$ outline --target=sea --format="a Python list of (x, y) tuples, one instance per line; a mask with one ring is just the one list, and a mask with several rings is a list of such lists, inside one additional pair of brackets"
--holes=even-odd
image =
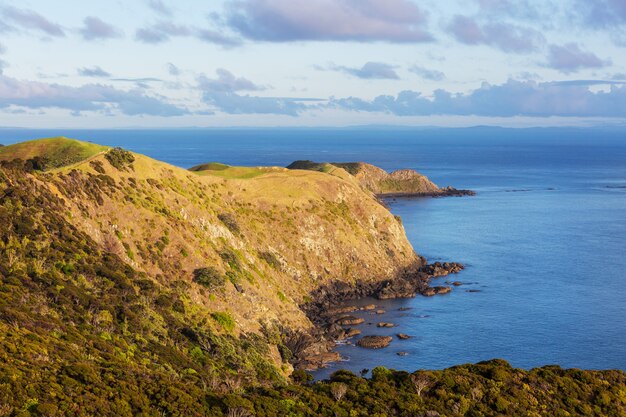
[[(61, 135), (111, 146), (119, 146), (185, 168), (211, 161), (250, 166), (285, 166), (297, 159), (320, 161), (366, 161), (390, 171), (410, 167), (430, 177), (438, 185), (475, 190), (476, 197), (406, 198), (387, 201), (392, 212), (401, 216), (408, 238), (417, 252), (429, 260), (462, 262), (467, 268), (459, 274), (433, 280), (433, 285), (445, 285), (446, 281), (462, 282), (446, 295), (387, 301), (359, 300), (361, 304), (375, 303), (387, 312), (378, 316), (363, 311), (362, 335), (394, 335), (392, 343), (386, 349), (368, 350), (346, 343), (337, 346), (344, 360), (315, 373), (316, 378), (324, 378), (340, 368), (357, 372), (379, 366), (403, 370), (436, 369), (497, 358), (508, 360), (513, 366), (527, 369), (550, 364), (570, 368), (626, 370), (626, 127), (509, 129), (488, 127), (462, 128), (400, 128), (373, 126), (348, 128), (96, 130), (42, 130), (0, 129), (0, 143), (7, 144), (28, 139)], [(380, 321), (395, 323), (395, 328), (381, 329), (375, 326)], [(407, 340), (396, 339), (397, 332), (412, 336)]]

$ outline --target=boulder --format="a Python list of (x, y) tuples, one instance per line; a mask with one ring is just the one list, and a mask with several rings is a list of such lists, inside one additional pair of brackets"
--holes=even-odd
[(383, 336), (372, 335), (368, 336), (365, 336), (358, 340), (357, 345), (364, 348), (374, 349), (378, 349), (386, 347), (390, 344), (392, 340), (392, 336)]
[(377, 325), (377, 327), (382, 328), (382, 327), (387, 328), (395, 327), (395, 324), (387, 322), (379, 322)]
[(409, 339), (412, 337), (408, 335), (403, 333), (399, 333), (395, 336), (399, 337), (397, 338), (403, 340)]
[(364, 319), (353, 316), (345, 316), (338, 318), (336, 321), (337, 324), (344, 326), (351, 326), (361, 324), (364, 322)]

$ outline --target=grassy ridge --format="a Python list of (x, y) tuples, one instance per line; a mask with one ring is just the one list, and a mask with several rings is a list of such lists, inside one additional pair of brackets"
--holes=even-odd
[(36, 158), (43, 158), (46, 169), (53, 169), (77, 163), (82, 161), (107, 150), (108, 147), (61, 137), (55, 137), (24, 142), (3, 147), (0, 147), (0, 160), (6, 161), (16, 159), (26, 160)]

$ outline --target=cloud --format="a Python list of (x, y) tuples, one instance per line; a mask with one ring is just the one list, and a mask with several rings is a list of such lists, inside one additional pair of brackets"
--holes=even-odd
[(489, 23), (481, 25), (473, 18), (457, 14), (448, 27), (448, 28), (457, 41), (470, 45), (488, 45), (499, 49), (505, 52), (524, 53), (528, 53), (538, 50), (545, 42), (544, 36), (539, 32), (533, 29), (512, 24), (498, 23)]
[(67, 109), (73, 112), (92, 111), (107, 113), (116, 110), (126, 115), (136, 116), (140, 115), (161, 116), (165, 117), (182, 115), (190, 113), (187, 109), (168, 103), (161, 98), (151, 97), (138, 90), (123, 91), (110, 86), (99, 84), (88, 84), (80, 87), (76, 87), (32, 81), (20, 80), (2, 75), (0, 75), (0, 108), (15, 106), (34, 109), (53, 108)]
[(237, 77), (227, 70), (221, 68), (216, 70), (217, 78), (211, 79), (203, 75), (198, 78), (199, 87), (206, 92), (226, 92), (249, 91), (256, 91), (263, 90), (264, 88), (243, 77)]
[(435, 70), (431, 70), (426, 68), (415, 65), (410, 68), (409, 67), (409, 71), (414, 73), (425, 79), (436, 81), (441, 81), (446, 78), (444, 73), (440, 71)]
[(121, 31), (109, 24), (96, 17), (88, 16), (83, 20), (84, 26), (79, 30), (85, 40), (90, 40), (105, 39), (116, 38), (121, 36)]
[(77, 71), (79, 75), (89, 77), (109, 77), (112, 75), (98, 66), (93, 66), (95, 67), (87, 68), (88, 67), (79, 68)]
[(424, 28), (428, 16), (411, 0), (387, 0), (383, 2), (375, 0), (243, 0), (231, 3), (228, 9), (226, 19), (228, 25), (248, 39), (279, 42), (294, 41), (355, 41), (362, 42), (377, 41), (410, 43), (432, 41), (432, 37)]
[(492, 15), (501, 16), (503, 15), (526, 19), (536, 19), (541, 15), (534, 4), (527, 0), (476, 0), (480, 8), (481, 13), (494, 14)]
[(396, 96), (381, 95), (370, 101), (352, 97), (341, 99), (332, 99), (329, 103), (330, 107), (347, 110), (373, 112), (382, 112), (402, 116), (457, 115), (468, 115), (494, 117), (511, 117), (515, 116), (548, 117), (556, 116), (571, 117), (626, 117), (626, 85), (610, 85), (608, 91), (591, 92), (589, 83), (579, 85), (571, 84), (537, 83), (533, 81), (520, 81), (510, 80), (501, 85), (484, 84), (479, 88), (466, 94), (454, 94), (444, 90), (436, 90), (432, 98), (428, 98), (415, 91), (402, 91)]
[(580, 11), (587, 25), (596, 28), (604, 28), (616, 26), (626, 23), (626, 2), (623, 0), (595, 0), (591, 1), (587, 0), (577, 0), (575, 3), (575, 9)]
[(149, 0), (148, 2), (148, 6), (154, 11), (162, 15), (166, 16), (170, 16), (173, 14), (171, 9), (164, 4), (161, 0)]
[(301, 98), (264, 97), (238, 94), (239, 92), (264, 90), (264, 88), (243, 77), (237, 77), (225, 69), (217, 69), (217, 78), (211, 79), (203, 75), (198, 78), (198, 86), (202, 92), (202, 97), (204, 102), (213, 106), (224, 113), (233, 114), (277, 114), (295, 116), (311, 107), (303, 103), (309, 101), (318, 101), (317, 99)]
[[(52, 22), (43, 16), (31, 10), (19, 9), (11, 6), (2, 8), (2, 14), (5, 19), (25, 29), (32, 29), (40, 31), (50, 36), (57, 37), (65, 37), (65, 32), (61, 26)], [(4, 23), (4, 28), (9, 28), (8, 24)]]
[(173, 76), (177, 76), (181, 74), (181, 70), (175, 65), (172, 63), (167, 63), (167, 69), (169, 74)]
[(400, 79), (393, 66), (385, 63), (377, 62), (367, 62), (360, 68), (341, 66), (332, 65), (328, 68), (331, 70), (344, 72), (358, 78), (365, 79)]
[(1, 42), (0, 44), (0, 55), (5, 54), (6, 52), (6, 48)]
[(611, 64), (609, 60), (606, 61), (602, 60), (593, 53), (582, 51), (578, 45), (574, 43), (570, 43), (563, 46), (552, 45), (550, 48), (547, 65), (552, 68), (564, 73), (570, 73), (589, 68), (601, 68)]
[(242, 43), (237, 39), (224, 35), (220, 32), (183, 25), (178, 25), (171, 22), (162, 21), (153, 25), (138, 29), (135, 35), (136, 39), (142, 42), (152, 44), (160, 44), (168, 41), (173, 37), (193, 37), (205, 42), (217, 44), (226, 47), (238, 46)]

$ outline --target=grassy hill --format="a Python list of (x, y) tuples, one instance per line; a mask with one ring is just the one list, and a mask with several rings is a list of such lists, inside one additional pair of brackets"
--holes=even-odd
[(311, 161), (302, 160), (293, 162), (286, 168), (290, 169), (309, 170), (330, 173), (335, 173), (339, 169), (343, 170), (355, 178), (364, 188), (373, 193), (378, 195), (393, 194), (401, 194), (430, 195), (445, 194), (448, 190), (440, 188), (425, 176), (413, 170), (399, 170), (389, 173), (382, 169), (373, 165), (362, 162), (339, 163), (335, 162), (329, 163), (318, 163)]
[(106, 151), (109, 148), (99, 145), (70, 139), (63, 137), (56, 137), (24, 142), (2, 147), (0, 147), (0, 161), (12, 160), (18, 158), (25, 161), (31, 159), (37, 158), (44, 169), (53, 169), (77, 163)]
[[(338, 280), (349, 286), (360, 280), (383, 281), (422, 264), (406, 239), (402, 225), (353, 176), (338, 168), (336, 174), (279, 168), (252, 168), (259, 175), (213, 175), (233, 168), (214, 164), (191, 172), (127, 151), (62, 139), (54, 139), (1, 147), (0, 187), (0, 416), (134, 416), (415, 415), (563, 415), (623, 415), (626, 399), (625, 373), (566, 371), (551, 368), (526, 373), (499, 362), (428, 373), (425, 384), (407, 374), (377, 369), (370, 381), (347, 373), (334, 374), (332, 381), (310, 385), (300, 370), (291, 377), (291, 362), (314, 327), (301, 308), (315, 289)], [(46, 157), (56, 168), (43, 172), (31, 160)], [(59, 157), (59, 149), (70, 149), (71, 163)]]

